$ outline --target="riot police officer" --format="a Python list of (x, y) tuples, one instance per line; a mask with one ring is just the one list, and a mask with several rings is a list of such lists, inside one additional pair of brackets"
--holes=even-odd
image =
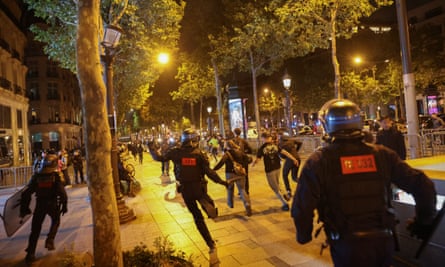
[(416, 204), (416, 216), (414, 222), (415, 227), (410, 227), (413, 235), (423, 239), (431, 230), (431, 225), (436, 212), (436, 194), (433, 182), (421, 171), (411, 168), (393, 151), (381, 145), (370, 144), (363, 141), (362, 122), (358, 106), (349, 100), (335, 99), (326, 103), (319, 112), (319, 117), (329, 138), (328, 144), (315, 152), (308, 158), (300, 174), (298, 187), (293, 200), (291, 212), (297, 231), (297, 242), (304, 244), (312, 240), (314, 208), (318, 210), (319, 220), (323, 223), (332, 258), (335, 266), (391, 266), (393, 252), (395, 247), (393, 232), (396, 220), (391, 205), (391, 183), (414, 196)]
[(51, 218), (51, 226), (44, 246), (49, 250), (55, 250), (54, 239), (57, 233), (58, 228), (60, 224), (60, 214), (64, 215), (67, 211), (67, 194), (64, 188), (64, 182), (58, 171), (58, 157), (54, 154), (48, 154), (42, 161), (38, 170), (32, 177), (27, 187), (21, 196), (20, 213), (22, 217), (31, 213), (29, 206), (32, 194), (36, 193), (36, 205), (32, 221), (31, 232), (29, 239), (25, 261), (28, 265), (35, 260), (35, 252), (43, 221), (47, 213)]
[(221, 179), (217, 173), (210, 168), (208, 159), (206, 154), (198, 148), (199, 136), (194, 129), (185, 129), (181, 136), (181, 146), (174, 147), (165, 153), (161, 155), (159, 151), (154, 147), (153, 143), (149, 144), (150, 153), (155, 161), (166, 161), (171, 160), (174, 164), (174, 171), (178, 184), (178, 192), (181, 193), (187, 207), (192, 214), (197, 228), (204, 239), (212, 254), (215, 249), (215, 243), (211, 236), (198, 205), (205, 211), (209, 218), (216, 218), (218, 214), (214, 202), (207, 192), (207, 182), (205, 175), (215, 182), (227, 187), (227, 182)]

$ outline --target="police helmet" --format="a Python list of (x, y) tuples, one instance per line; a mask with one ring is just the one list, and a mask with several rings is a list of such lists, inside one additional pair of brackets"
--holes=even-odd
[(324, 104), (319, 112), (319, 117), (324, 129), (330, 137), (344, 137), (346, 138), (361, 135), (362, 124), (362, 120), (360, 114), (360, 108), (356, 104), (349, 100), (343, 99), (334, 99), (329, 101)]
[(181, 136), (181, 142), (182, 146), (188, 145), (192, 145), (192, 146), (198, 143), (199, 139), (199, 135), (198, 134), (194, 129), (189, 128), (184, 130)]
[(38, 173), (44, 173), (42, 174), (49, 173), (58, 172), (58, 156), (54, 154), (49, 154), (43, 159), (42, 166), (41, 164), (39, 171), (38, 169)]

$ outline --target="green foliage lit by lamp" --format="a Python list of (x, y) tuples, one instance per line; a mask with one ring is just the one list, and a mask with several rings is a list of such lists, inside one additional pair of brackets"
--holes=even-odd
[(129, 251), (125, 251), (123, 254), (123, 261), (125, 267), (160, 267), (158, 266), (167, 267), (194, 267), (191, 257), (186, 258), (186, 254), (182, 251), (173, 248), (173, 243), (168, 240), (168, 238), (163, 238), (159, 237), (155, 240), (154, 244), (156, 251), (149, 250), (145, 244), (137, 245), (133, 250)]

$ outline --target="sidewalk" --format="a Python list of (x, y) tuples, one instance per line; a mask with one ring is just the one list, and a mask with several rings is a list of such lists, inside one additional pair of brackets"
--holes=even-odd
[[(234, 209), (229, 209), (226, 204), (226, 191), (224, 187), (209, 181), (209, 193), (214, 199), (219, 209), (220, 216), (216, 220), (207, 219), (206, 221), (212, 235), (217, 241), (217, 249), (221, 267), (250, 266), (260, 267), (273, 266), (321, 266), (332, 266), (328, 249), (320, 257), (320, 246), (323, 241), (322, 235), (307, 245), (299, 245), (295, 240), (295, 229), (289, 212), (281, 211), (281, 204), (267, 184), (262, 162), (249, 170), (250, 176), (250, 190), (253, 212), (252, 217), (246, 217), (241, 199), (236, 199)], [(175, 184), (162, 184), (160, 178), (160, 163), (152, 161), (146, 153), (143, 166), (133, 162), (136, 168), (136, 176), (142, 185), (142, 191), (135, 197), (126, 199), (128, 207), (134, 209), (137, 219), (121, 226), (121, 242), (123, 251), (130, 250), (143, 242), (150, 248), (154, 248), (153, 243), (157, 237), (167, 237), (174, 244), (174, 248), (185, 252), (193, 261), (196, 266), (208, 266), (208, 248), (196, 229), (191, 215), (186, 208), (180, 195), (175, 196)], [(69, 212), (63, 217), (56, 241), (56, 251), (50, 252), (44, 248), (44, 242), (49, 226), (49, 217), (45, 220), (36, 253), (38, 260), (33, 266), (46, 266), (55, 255), (65, 250), (92, 253), (93, 243), (93, 232), (92, 219), (87, 186), (67, 188), (69, 196)], [(25, 266), (23, 260), (30, 230), (30, 220), (13, 237), (7, 238), (3, 228), (0, 232), (0, 266)], [(292, 188), (295, 189), (296, 184), (292, 182)], [(219, 174), (224, 177), (223, 170)], [(211, 166), (216, 164), (213, 160)]]

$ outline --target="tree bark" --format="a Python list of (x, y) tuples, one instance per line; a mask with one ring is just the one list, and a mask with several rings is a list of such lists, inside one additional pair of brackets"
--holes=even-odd
[(123, 266), (120, 236), (119, 219), (112, 177), (111, 154), (111, 137), (106, 107), (106, 88), (101, 73), (101, 66), (99, 52), (100, 14), (100, 0), (78, 0), (78, 23), (76, 47), (78, 77), (81, 90), (81, 96), (85, 137), (88, 184), (92, 208), (94, 243), (94, 260), (95, 266), (102, 266), (119, 267)]

